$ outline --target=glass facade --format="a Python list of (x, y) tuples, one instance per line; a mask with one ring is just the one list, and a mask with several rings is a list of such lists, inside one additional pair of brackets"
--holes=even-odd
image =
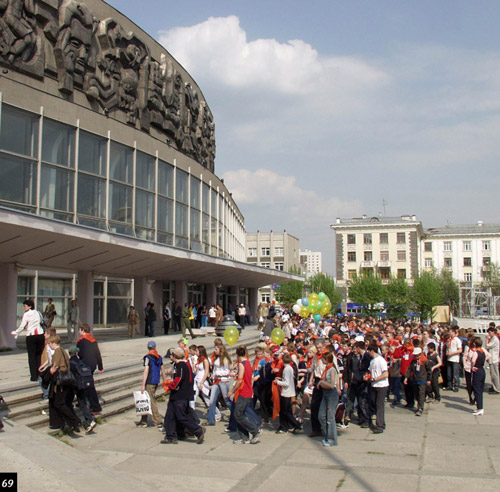
[(70, 222), (115, 233), (222, 257), (245, 261), (245, 234), (243, 220), (232, 204), (210, 180), (213, 175), (207, 171), (196, 176), (160, 159), (155, 155), (138, 150), (103, 135), (97, 135), (84, 128), (64, 124), (44, 116), (31, 113), (3, 103), (0, 108), (0, 206), (28, 211), (48, 218)]

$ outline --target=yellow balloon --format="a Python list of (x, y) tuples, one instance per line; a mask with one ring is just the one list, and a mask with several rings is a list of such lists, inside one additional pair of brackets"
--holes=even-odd
[(307, 317), (309, 313), (309, 309), (308, 311), (307, 307), (303, 306), (300, 311), (300, 316), (303, 318)]
[(271, 334), (271, 338), (274, 343), (278, 345), (281, 345), (285, 337), (284, 331), (280, 328), (274, 328)]
[(309, 296), (309, 303), (312, 304), (316, 303), (319, 299), (318, 294), (316, 293), (311, 293)]
[(237, 328), (233, 326), (228, 326), (225, 330), (224, 334), (224, 338), (227, 344), (231, 346), (232, 346), (238, 341), (239, 337), (239, 332)]

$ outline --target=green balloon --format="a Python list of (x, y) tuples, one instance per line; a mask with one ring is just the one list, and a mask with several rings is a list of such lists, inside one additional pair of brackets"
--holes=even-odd
[(316, 313), (314, 316), (314, 319), (316, 323), (319, 323), (321, 321), (322, 317), (320, 313)]
[(271, 337), (272, 341), (277, 345), (281, 345), (285, 337), (284, 331), (280, 328), (275, 328), (272, 330)]
[(320, 301), (324, 301), (327, 296), (326, 295), (324, 292), (320, 292), (318, 295), (318, 297)]

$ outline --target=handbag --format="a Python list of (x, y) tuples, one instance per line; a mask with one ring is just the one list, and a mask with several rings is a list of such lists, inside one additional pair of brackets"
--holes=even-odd
[(40, 373), (40, 376), (42, 380), (42, 387), (45, 389), (49, 388), (50, 384), (52, 380), (52, 375), (50, 372), (50, 367), (47, 367), (45, 370)]
[(63, 352), (64, 356), (67, 362), (68, 369), (65, 371), (58, 370), (56, 374), (55, 381), (55, 385), (65, 388), (78, 386), (77, 382), (70, 368), (70, 364), (69, 359), (64, 351)]

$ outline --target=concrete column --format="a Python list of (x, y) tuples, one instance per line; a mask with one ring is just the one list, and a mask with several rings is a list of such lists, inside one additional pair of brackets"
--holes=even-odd
[(256, 315), (258, 304), (258, 289), (256, 288), (249, 288), (249, 304), (248, 304), (250, 311), (250, 323), (253, 324), (257, 324), (258, 319), (257, 321)]
[(181, 280), (177, 280), (176, 282), (175, 280), (176, 290), (176, 301), (180, 303), (178, 304), (183, 308), (185, 303), (187, 302), (187, 284), (186, 282)]
[(139, 314), (139, 333), (144, 334), (144, 309), (146, 305), (150, 300), (148, 297), (147, 287), (147, 283), (146, 278), (142, 277), (134, 278), (134, 299), (133, 303), (135, 308)]
[(76, 298), (79, 308), (79, 324), (85, 323), (89, 324), (92, 330), (94, 325), (94, 282), (92, 272), (82, 271), (78, 272), (76, 290)]
[(206, 292), (207, 300), (206, 300), (208, 309), (212, 304), (217, 304), (217, 289), (216, 284), (207, 284), (206, 288)]
[(154, 302), (154, 308), (156, 312), (157, 316), (156, 326), (155, 333), (163, 333), (163, 319), (162, 288), (162, 281), (155, 281), (147, 280), (148, 290), (150, 302)]
[(0, 317), (0, 347), (7, 347), (16, 348), (16, 339), (9, 333), (17, 328), (17, 322), (16, 318), (17, 308), (17, 292), (18, 274), (15, 268), (14, 264), (0, 264), (0, 285), (2, 286), (3, 292), (0, 298), (0, 313), (3, 313)]

